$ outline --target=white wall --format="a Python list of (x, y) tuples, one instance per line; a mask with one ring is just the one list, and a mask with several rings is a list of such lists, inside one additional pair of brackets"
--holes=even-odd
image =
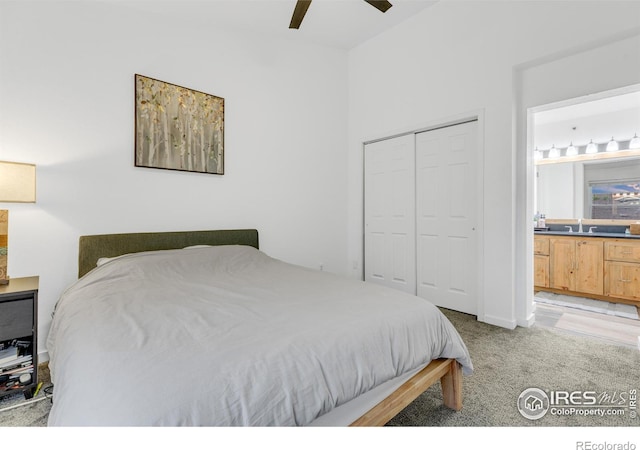
[[(516, 198), (518, 182), (516, 161), (523, 167), (528, 162), (516, 159), (517, 145), (521, 145), (514, 113), (522, 95), (515, 75), (523, 68), (540, 64), (551, 56), (557, 58), (583, 50), (626, 33), (637, 33), (640, 28), (640, 2), (557, 2), (443, 1), (424, 11), (403, 24), (365, 43), (350, 53), (349, 94), (349, 257), (352, 267), (362, 263), (362, 141), (407, 130), (473, 111), (484, 110), (484, 223), (480, 225), (484, 234), (483, 287), (480, 294), (485, 303), (478, 319), (506, 327), (513, 327), (518, 323), (526, 324), (531, 315), (530, 309), (517, 308), (517, 303), (526, 301), (521, 295), (516, 303), (516, 268), (516, 258), (524, 259), (522, 254), (516, 255), (516, 242), (525, 242), (524, 214), (515, 204), (527, 200), (524, 192)], [(597, 70), (604, 86), (610, 84), (608, 72)], [(580, 85), (582, 74), (571, 72), (575, 85)], [(354, 269), (351, 274), (358, 276), (360, 271)], [(546, 83), (555, 83), (552, 76)]]
[[(347, 92), (347, 51), (223, 31), (216, 27), (199, 28), (185, 18), (155, 17), (117, 2), (0, 2), (0, 159), (36, 163), (38, 196), (36, 205), (0, 204), (10, 210), (9, 274), (13, 277), (40, 275), (39, 348), (43, 351), (55, 301), (77, 275), (77, 244), (79, 235), (120, 232), (215, 229), (254, 227), (260, 231), (261, 248), (273, 256), (296, 264), (338, 272), (346, 272)], [(225, 98), (225, 175), (219, 176), (134, 167), (134, 77), (135, 72)]]

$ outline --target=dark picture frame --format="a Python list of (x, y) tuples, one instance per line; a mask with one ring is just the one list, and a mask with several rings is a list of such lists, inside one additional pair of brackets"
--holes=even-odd
[(135, 73), (135, 166), (173, 170), (224, 175), (224, 98), (220, 97), (141, 75)]

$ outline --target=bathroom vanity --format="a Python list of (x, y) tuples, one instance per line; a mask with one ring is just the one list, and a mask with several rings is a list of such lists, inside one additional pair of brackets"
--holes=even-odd
[(534, 237), (534, 290), (587, 297), (613, 302), (629, 303), (640, 307), (640, 235), (630, 235), (622, 233), (582, 233), (563, 231), (536, 231)]

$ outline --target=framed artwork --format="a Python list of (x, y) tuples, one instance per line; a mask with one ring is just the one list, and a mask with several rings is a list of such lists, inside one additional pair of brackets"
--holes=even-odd
[(0, 209), (0, 285), (8, 284), (7, 262), (8, 258), (8, 210), (4, 210)]
[(224, 98), (204, 93), (144, 76), (135, 74), (135, 166), (204, 173), (224, 174)]

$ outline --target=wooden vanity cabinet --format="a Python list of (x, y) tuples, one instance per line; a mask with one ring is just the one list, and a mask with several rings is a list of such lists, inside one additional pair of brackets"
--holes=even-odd
[(541, 287), (549, 287), (549, 238), (545, 236), (534, 236), (534, 285)]
[(634, 304), (640, 307), (640, 239), (549, 235), (534, 235), (534, 289), (594, 298), (601, 300)]
[(550, 265), (550, 277), (549, 288), (598, 295), (604, 295), (604, 272), (603, 267), (604, 243), (602, 239), (592, 238), (566, 237), (552, 237), (549, 239), (550, 245), (549, 257)]
[(605, 252), (605, 295), (629, 300), (640, 301), (640, 242), (628, 240), (613, 240), (605, 242)]

